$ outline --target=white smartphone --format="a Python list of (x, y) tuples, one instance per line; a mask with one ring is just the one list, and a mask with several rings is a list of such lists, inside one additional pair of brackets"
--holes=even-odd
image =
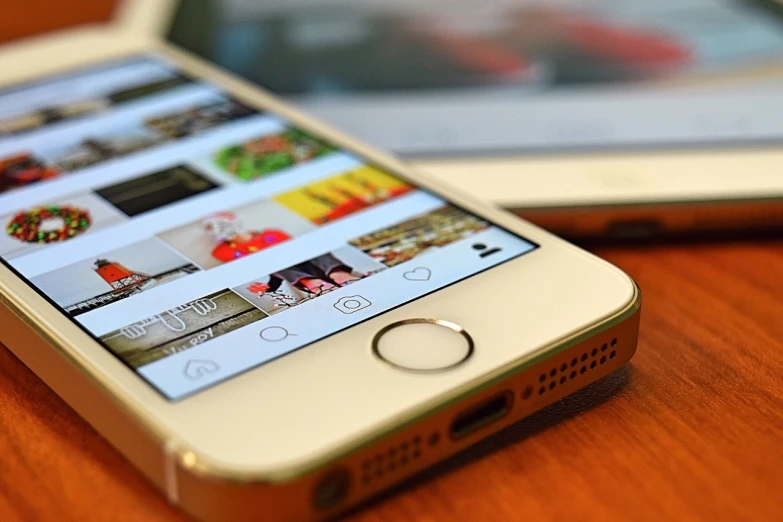
[(777, 174), (782, 162), (783, 123), (778, 115), (783, 97), (783, 30), (780, 6), (771, 0), (671, 0), (623, 2), (608, 0), (495, 0), (468, 2), (461, 0), (327, 0), (247, 2), (204, 0), (192, 2), (150, 4), (156, 18), (166, 21), (155, 29), (170, 41), (283, 96), (325, 121), (418, 164), (423, 169), (481, 198), (517, 212), (561, 234), (578, 237), (634, 236), (783, 227), (783, 178)]
[(0, 339), (151, 480), (171, 501), (199, 520), (312, 520), (331, 517), (621, 367), (632, 357), (637, 343), (640, 297), (635, 283), (621, 271), (534, 226), (465, 195), (295, 111), (250, 84), (170, 46), (115, 27), (72, 30), (9, 46), (0, 53), (0, 221)]

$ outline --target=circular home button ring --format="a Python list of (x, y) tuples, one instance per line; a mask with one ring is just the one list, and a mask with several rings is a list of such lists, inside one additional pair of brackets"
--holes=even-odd
[(424, 318), (416, 318), (403, 320), (387, 325), (376, 334), (372, 343), (373, 353), (382, 361), (396, 369), (416, 373), (435, 373), (447, 371), (456, 368), (468, 360), (474, 352), (474, 341), (464, 328), (448, 321)]

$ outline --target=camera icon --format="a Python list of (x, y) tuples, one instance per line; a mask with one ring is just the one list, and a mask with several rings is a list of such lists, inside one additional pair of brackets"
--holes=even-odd
[(357, 295), (352, 296), (345, 296), (339, 299), (334, 305), (337, 310), (345, 314), (351, 314), (355, 312), (369, 307), (372, 303), (364, 297)]

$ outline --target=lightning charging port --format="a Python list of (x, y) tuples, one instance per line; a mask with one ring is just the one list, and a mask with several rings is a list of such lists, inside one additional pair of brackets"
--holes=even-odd
[(510, 411), (513, 401), (513, 394), (508, 391), (484, 401), (457, 416), (452, 422), (450, 429), (451, 437), (457, 439), (465, 436), (502, 418)]

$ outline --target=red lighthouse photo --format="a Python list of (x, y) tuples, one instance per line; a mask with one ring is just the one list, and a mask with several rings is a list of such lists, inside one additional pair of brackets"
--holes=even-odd
[(36, 277), (33, 281), (49, 295), (72, 316), (83, 314), (157, 287), (201, 270), (201, 268), (179, 254), (157, 239), (150, 239), (77, 262)]
[(111, 262), (105, 259), (98, 259), (95, 263), (95, 271), (115, 291), (123, 291), (154, 281), (151, 276), (133, 271), (116, 262)]

